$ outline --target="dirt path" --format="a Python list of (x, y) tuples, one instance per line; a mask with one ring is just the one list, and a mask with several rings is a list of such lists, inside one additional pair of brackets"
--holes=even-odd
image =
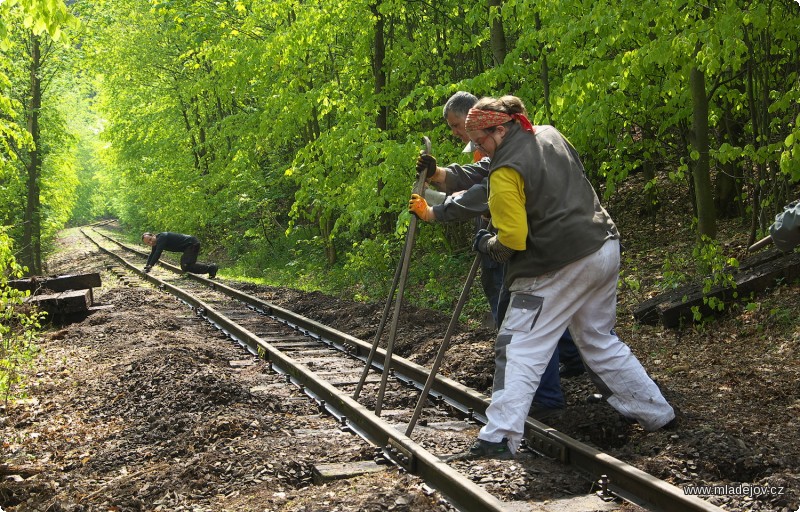
[[(312, 430), (325, 420), (309, 402), (273, 384), (274, 375), (177, 301), (150, 287), (126, 286), (105, 270), (105, 262), (72, 230), (61, 241), (64, 247), (49, 263), (50, 274), (102, 271), (103, 285), (94, 298), (114, 308), (44, 334), (26, 400), (8, 406), (0, 414), (0, 431), (3, 441), (0, 492), (0, 507), (6, 511), (74, 511), (107, 510), (276, 511), (447, 510), (416, 478), (390, 471), (320, 486), (310, 485), (311, 465), (321, 460), (341, 462), (369, 459), (370, 448), (345, 449), (327, 439), (296, 435), (299, 430)], [(585, 376), (562, 381), (570, 406), (553, 426), (677, 485), (730, 485), (731, 491), (710, 500), (730, 511), (796, 511), (800, 506), (800, 365), (799, 284), (775, 288), (755, 309), (726, 318), (704, 329), (679, 331), (637, 326), (622, 315), (618, 330), (685, 417), (678, 431), (649, 433), (623, 422), (607, 404), (587, 404), (584, 398), (594, 391)], [(300, 292), (252, 286), (247, 290), (371, 342), (384, 304), (369, 305)], [(492, 330), (457, 332), (442, 372), (486, 393), (492, 384)], [(433, 358), (449, 319), (431, 311), (406, 308), (401, 324), (416, 327), (398, 335), (398, 353), (424, 364)], [(734, 495), (749, 488), (752, 497)], [(621, 311), (630, 306), (622, 295)]]
[(331, 445), (330, 439), (296, 434), (301, 429), (329, 428), (331, 420), (319, 414), (312, 402), (289, 390), (258, 361), (175, 300), (151, 287), (125, 287), (104, 269), (104, 264), (77, 236), (62, 241), (71, 247), (51, 263), (51, 273), (102, 271), (103, 285), (95, 300), (115, 307), (95, 314), (83, 321), (45, 334), (27, 400), (9, 406), (0, 417), (3, 442), (3, 459), (0, 504), (5, 511), (166, 511), (335, 510), (346, 511), (369, 510), (381, 503), (396, 504), (395, 510), (437, 510), (436, 497), (427, 495), (419, 480), (390, 471), (329, 484), (310, 486), (312, 464), (320, 462), (350, 462), (371, 457), (371, 448), (351, 449), (346, 442)]

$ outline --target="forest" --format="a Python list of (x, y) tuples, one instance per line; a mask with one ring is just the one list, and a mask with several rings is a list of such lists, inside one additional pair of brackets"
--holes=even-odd
[[(534, 124), (554, 124), (578, 150), (602, 202), (610, 199), (634, 177), (645, 206), (640, 215), (656, 218), (666, 194), (676, 194), (693, 219), (698, 272), (708, 271), (720, 219), (738, 219), (750, 243), (761, 237), (783, 205), (796, 198), (800, 179), (800, 4), (797, 0), (678, 2), (482, 0), (473, 3), (382, 0), (73, 0), (2, 0), (0, 4), (0, 238), (2, 267), (33, 275), (46, 272), (41, 262), (58, 230), (107, 218), (118, 218), (134, 242), (142, 231), (188, 232), (203, 240), (204, 252), (220, 261), (223, 275), (336, 293), (364, 301), (384, 298), (410, 221), (407, 205), (423, 135), (430, 138), (439, 163), (464, 162), (463, 144), (452, 136), (442, 117), (442, 105), (452, 93), (463, 89), (479, 97), (512, 94), (522, 98)], [(449, 309), (471, 259), (471, 225), (425, 225), (417, 241), (410, 296)]]
[[(747, 267), (748, 246), (766, 235), (777, 214), (800, 193), (800, 0), (686, 0), (639, 2), (628, 0), (476, 0), (0, 0), (0, 427), (5, 459), (0, 505), (7, 510), (82, 510), (95, 506), (123, 510), (309, 510), (334, 501), (329, 510), (357, 510), (375, 495), (392, 510), (408, 510), (397, 501), (424, 489), (403, 472), (391, 471), (401, 482), (355, 486), (350, 479), (308, 488), (296, 478), (323, 454), (333, 460), (374, 459), (374, 450), (332, 449), (330, 436), (285, 435), (321, 412), (295, 390), (255, 392), (270, 380), (264, 360), (242, 369), (240, 347), (148, 284), (129, 286), (75, 228), (102, 221), (143, 250), (142, 231), (194, 234), (202, 243), (201, 260), (220, 264), (219, 279), (360, 338), (372, 339), (409, 233), (417, 232), (407, 281), (398, 348), (420, 365), (430, 365), (443, 334), (460, 324), (441, 373), (482, 392), (493, 385), (495, 330), (480, 286), (474, 285), (462, 311), (460, 294), (473, 259), (474, 223), (418, 223), (407, 208), (425, 136), (439, 164), (471, 161), (443, 118), (443, 105), (457, 90), (494, 98), (509, 94), (521, 97), (533, 124), (555, 126), (579, 152), (588, 178), (622, 232), (616, 330), (680, 412), (680, 430), (647, 433), (592, 398), (597, 390), (586, 376), (563, 380), (568, 406), (557, 428), (674, 485), (782, 486), (785, 496), (714, 496), (709, 502), (733, 510), (796, 510), (800, 483), (797, 413), (800, 409), (797, 275), (772, 279), (761, 297), (750, 291), (723, 305), (708, 290), (736, 286), (732, 273)], [(49, 325), (7, 281), (76, 270), (103, 271), (105, 310), (69, 327)], [(640, 304), (700, 282), (700, 300), (728, 318), (695, 317), (677, 328), (645, 325), (628, 313)], [(548, 473), (512, 464), (505, 492), (516, 492), (518, 477)]]

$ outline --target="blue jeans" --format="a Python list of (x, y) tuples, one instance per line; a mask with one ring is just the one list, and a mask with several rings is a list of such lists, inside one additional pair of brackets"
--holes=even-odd
[(579, 351), (576, 346), (572, 337), (567, 329), (558, 342), (558, 347), (559, 361), (568, 369), (584, 370), (582, 358)]
[[(504, 267), (491, 259), (488, 255), (481, 254), (481, 284), (490, 307), (495, 326), (499, 326), (502, 321), (502, 316), (498, 317), (498, 309), (504, 277)], [(508, 299), (506, 299), (506, 308), (508, 304)]]
[[(560, 385), (559, 364), (559, 350), (555, 351), (549, 362), (534, 396), (532, 404), (535, 406), (557, 409), (565, 408), (565, 402), (563, 393)], [(498, 317), (497, 328), (501, 324), (509, 305), (511, 295), (504, 285), (501, 291), (497, 308), (498, 312)], [(559, 341), (559, 347), (566, 338), (570, 344), (574, 347), (571, 336), (567, 328)]]

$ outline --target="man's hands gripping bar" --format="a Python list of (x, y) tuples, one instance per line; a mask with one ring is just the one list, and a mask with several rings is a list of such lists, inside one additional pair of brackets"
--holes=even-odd
[(412, 194), (408, 207), (409, 211), (415, 215), (421, 220), (425, 222), (433, 222), (435, 218), (432, 207), (429, 206), (424, 198), (418, 194)]
[[(426, 182), (426, 176), (424, 173), (420, 173), (417, 177), (417, 180), (413, 189), (412, 193), (422, 196), (425, 188)], [(431, 150), (431, 144), (430, 140), (427, 136), (423, 136), (423, 141), (425, 148), (421, 153), (422, 154), (429, 155)]]
[(416, 170), (418, 176), (424, 173), (427, 181), (431, 180), (435, 174), (437, 170), (437, 163), (436, 159), (432, 155), (422, 152), (418, 158), (416, 164)]

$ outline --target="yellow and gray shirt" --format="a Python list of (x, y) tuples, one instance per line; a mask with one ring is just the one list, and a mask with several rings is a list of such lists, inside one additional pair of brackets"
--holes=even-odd
[(592, 253), (601, 247), (606, 240), (619, 238), (619, 234), (613, 221), (602, 206), (592, 186), (586, 177), (583, 166), (576, 151), (557, 129), (548, 125), (534, 127), (534, 135), (523, 130), (514, 123), (491, 161), (489, 180), (489, 206), (499, 242), (505, 246), (516, 251), (508, 261), (505, 285), (510, 286), (517, 277), (534, 277), (559, 269)]

